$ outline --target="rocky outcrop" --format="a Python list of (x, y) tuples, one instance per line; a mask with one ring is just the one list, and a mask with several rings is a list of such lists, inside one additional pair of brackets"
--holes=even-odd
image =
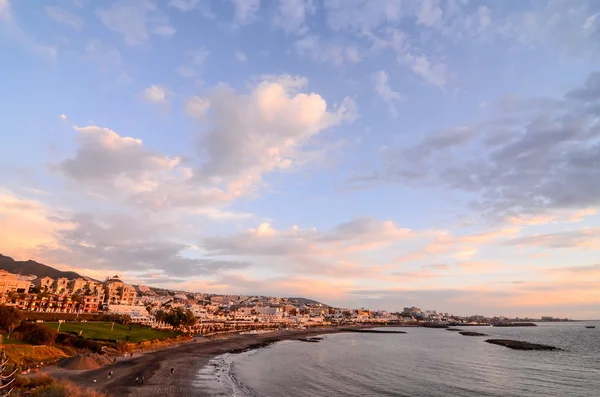
[(520, 341), (500, 339), (489, 339), (485, 342), (489, 343), (507, 347), (511, 349), (520, 350), (549, 350), (551, 351), (556, 350), (560, 350), (562, 349), (552, 346), (532, 343)]
[(458, 333), (465, 336), (488, 336), (487, 334), (483, 333), (468, 331), (462, 331)]
[(401, 331), (381, 330), (359, 329), (347, 328), (342, 329), (343, 332), (366, 333), (388, 334), (406, 334), (406, 332), (405, 331)]
[(463, 330), (456, 328), (446, 328), (446, 331), (451, 331), (460, 332)]

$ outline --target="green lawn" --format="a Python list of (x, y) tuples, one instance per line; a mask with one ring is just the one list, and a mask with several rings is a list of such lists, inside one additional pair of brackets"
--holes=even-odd
[[(114, 327), (111, 332), (112, 322), (65, 322), (60, 325), (60, 332), (82, 332), (81, 336), (85, 338), (94, 339), (94, 338), (119, 340), (126, 341), (128, 335), (131, 342), (142, 342), (148, 340), (172, 338), (178, 335), (174, 332), (170, 331), (159, 331), (135, 324), (129, 325), (125, 325), (114, 323)], [(47, 322), (42, 324), (53, 329), (57, 330), (59, 324), (55, 322)]]
[(3, 334), (1, 344), (8, 345), (15, 345), (19, 344), (21, 345), (25, 345), (29, 344), (28, 342), (18, 339), (17, 339), (13, 336), (9, 339), (8, 340), (5, 334)]

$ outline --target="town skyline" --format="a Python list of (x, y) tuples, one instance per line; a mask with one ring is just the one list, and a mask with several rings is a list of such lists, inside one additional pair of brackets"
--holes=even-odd
[(508, 316), (549, 316), (600, 319), (600, 120), (600, 4), (597, 0), (506, 2), (478, 0), (202, 0), (34, 1), (0, 0), (0, 50), (9, 61), (0, 77), (0, 252), (15, 258), (29, 259), (96, 278), (117, 274), (134, 283), (218, 294), (224, 293), (305, 296), (338, 307), (436, 307), (452, 313), (503, 313)]
[[(57, 295), (81, 295), (84, 299), (84, 305), (80, 312), (85, 313), (95, 313), (101, 310), (101, 303), (130, 306), (143, 305), (140, 295), (157, 296), (157, 291), (169, 293), (164, 297), (167, 301), (171, 299), (187, 300), (189, 296), (194, 296), (194, 299), (203, 300), (207, 297), (213, 296), (217, 299), (228, 299), (243, 300), (234, 304), (244, 306), (243, 301), (248, 298), (267, 298), (269, 303), (279, 305), (284, 301), (303, 301), (328, 307), (336, 308), (326, 302), (320, 302), (309, 297), (277, 296), (270, 296), (259, 293), (239, 294), (234, 292), (218, 294), (213, 294), (200, 291), (193, 291), (175, 290), (151, 285), (128, 283), (117, 275), (108, 275), (101, 280), (96, 280), (84, 275), (70, 278), (63, 276), (56, 278), (23, 273), (18, 275), (14, 275), (3, 268), (0, 262), (0, 295), (5, 295), (10, 291), (28, 294), (32, 292), (31, 288), (35, 288), (38, 292), (51, 292)], [(396, 308), (359, 307), (341, 307), (336, 310), (365, 310), (376, 313), (399, 313), (410, 314), (421, 313), (426, 314), (428, 319), (432, 315), (443, 314), (447, 317), (475, 318), (488, 319), (512, 319), (518, 321), (561, 319), (569, 319), (568, 317), (535, 315), (525, 316), (507, 316), (503, 314), (484, 314), (450, 313), (444, 310), (430, 309), (422, 310), (416, 306), (409, 307), (400, 305)], [(111, 287), (111, 283), (122, 289), (117, 293), (117, 287)], [(574, 319), (578, 320), (590, 320), (588, 319)], [(100, 299), (89, 299), (95, 297)]]

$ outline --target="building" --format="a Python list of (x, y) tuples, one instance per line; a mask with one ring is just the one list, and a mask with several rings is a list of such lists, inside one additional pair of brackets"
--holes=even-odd
[(54, 282), (53, 287), (53, 291), (54, 293), (59, 295), (68, 293), (69, 281), (67, 278), (61, 277)]
[(104, 303), (111, 305), (134, 305), (137, 295), (135, 288), (133, 286), (125, 284), (117, 275), (107, 280), (105, 284), (104, 299)]
[(39, 284), (40, 282), (40, 290), (49, 292), (52, 291), (54, 283), (54, 279), (50, 277), (45, 277), (41, 279), (40, 278)]
[(32, 282), (25, 280), (21, 279), (19, 276), (8, 272), (4, 270), (0, 270), (0, 293), (4, 294), (9, 292), (24, 293), (28, 293)]
[(136, 323), (148, 324), (154, 321), (150, 315), (147, 310), (144, 306), (124, 305), (114, 305), (110, 304), (112, 305), (108, 305), (108, 309), (109, 313), (113, 314), (130, 316), (131, 322)]
[(74, 294), (82, 293), (83, 292), (87, 289), (88, 281), (82, 278), (78, 278), (76, 279), (70, 280), (68, 283), (68, 288), (71, 293)]

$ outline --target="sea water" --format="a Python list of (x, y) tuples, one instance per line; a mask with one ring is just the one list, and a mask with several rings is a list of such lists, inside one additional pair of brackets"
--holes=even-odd
[[(463, 327), (464, 330), (487, 333), (490, 337), (471, 337), (439, 329), (417, 328), (399, 328), (408, 334), (370, 334), (352, 333), (328, 334), (320, 343), (308, 343), (297, 341), (285, 341), (254, 351), (217, 357), (198, 374), (198, 383), (213, 396), (298, 397), (333, 396), (418, 396), (444, 397), (451, 396), (477, 397), (481, 396), (500, 397), (547, 396), (592, 397), (600, 396), (600, 322), (595, 322), (596, 329), (586, 329), (583, 322), (564, 323), (539, 323), (537, 327), (502, 328), (492, 327)], [(485, 343), (488, 338), (512, 339), (560, 347), (563, 351), (520, 351)]]

